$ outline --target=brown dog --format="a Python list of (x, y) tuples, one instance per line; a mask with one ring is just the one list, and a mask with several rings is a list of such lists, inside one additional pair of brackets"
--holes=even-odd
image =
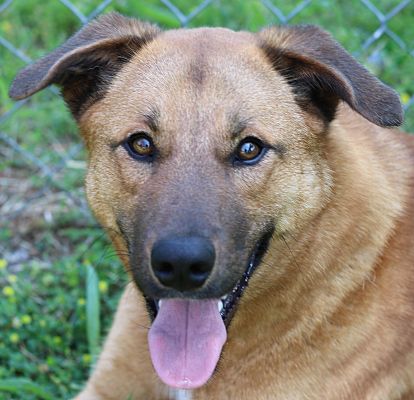
[[(386, 127), (401, 125), (402, 110), (396, 93), (372, 76), (324, 32), (315, 27), (273, 27), (256, 34), (208, 28), (162, 32), (151, 25), (111, 13), (90, 24), (55, 51), (22, 71), (15, 80), (9, 94), (19, 100), (55, 83), (61, 85), (65, 99), (78, 122), (90, 155), (86, 185), (88, 198), (95, 215), (107, 231), (134, 282), (124, 293), (111, 331), (91, 379), (77, 399), (165, 399), (185, 396), (197, 399), (280, 399), (414, 400), (414, 138)], [(151, 325), (149, 333), (141, 327)]]

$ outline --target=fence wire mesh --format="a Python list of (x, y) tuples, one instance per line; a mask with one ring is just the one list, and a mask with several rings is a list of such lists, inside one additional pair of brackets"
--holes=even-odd
[[(348, 1), (306, 0), (299, 2), (285, 2), (281, 0), (232, 1), (208, 0), (197, 2), (188, 0), (116, 1), (49, 0), (40, 3), (29, 0), (7, 0), (0, 4), (0, 128), (0, 157), (0, 255), (12, 265), (26, 261), (33, 257), (44, 258), (44, 253), (70, 251), (59, 234), (45, 240), (47, 230), (54, 232), (69, 223), (79, 226), (93, 226), (82, 189), (83, 176), (85, 168), (84, 153), (74, 125), (59, 96), (59, 91), (53, 87), (29, 100), (13, 102), (7, 98), (8, 86), (17, 70), (64, 41), (69, 35), (100, 14), (114, 10), (143, 19), (150, 20), (166, 27), (209, 25), (224, 25), (237, 29), (259, 29), (260, 25), (302, 23), (317, 23), (331, 31), (341, 43), (375, 73), (399, 91), (406, 113), (406, 129), (414, 129), (414, 86), (413, 82), (414, 60), (414, 9), (412, 0), (393, 1), (352, 0)], [(32, 232), (44, 232), (39, 236)]]

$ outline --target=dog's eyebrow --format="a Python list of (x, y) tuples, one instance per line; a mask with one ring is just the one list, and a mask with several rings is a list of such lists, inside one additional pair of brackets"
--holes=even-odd
[(230, 120), (230, 123), (229, 130), (231, 133), (231, 137), (233, 140), (239, 136), (249, 125), (249, 123), (251, 120), (251, 118), (239, 119), (241, 118), (235, 117), (234, 118)]
[(155, 132), (158, 130), (160, 113), (158, 109), (156, 108), (150, 108), (143, 116), (145, 122), (152, 131)]
[[(229, 131), (231, 134), (231, 139), (234, 140), (247, 128), (251, 125), (252, 117), (245, 118), (241, 118), (236, 114), (230, 121), (229, 127)], [(265, 145), (273, 150), (282, 157), (287, 151), (286, 147), (280, 143), (276, 144), (272, 144), (266, 141), (265, 140)]]

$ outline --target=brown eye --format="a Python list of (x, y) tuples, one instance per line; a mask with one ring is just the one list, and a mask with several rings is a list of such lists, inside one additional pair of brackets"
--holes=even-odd
[(251, 160), (255, 158), (259, 155), (260, 151), (260, 147), (256, 144), (252, 142), (243, 142), (239, 147), (237, 156), (238, 155), (239, 159), (244, 160)]
[(147, 156), (153, 153), (153, 146), (151, 142), (148, 138), (144, 137), (138, 137), (134, 139), (133, 139), (131, 143), (131, 145), (135, 153), (142, 156)]
[(263, 143), (258, 139), (250, 137), (243, 140), (239, 145), (236, 150), (235, 155), (235, 160), (236, 164), (243, 164), (252, 165), (259, 161), (264, 154), (266, 149)]
[(145, 133), (138, 133), (131, 136), (126, 142), (124, 146), (132, 157), (140, 160), (149, 161), (151, 160), (155, 153), (155, 147), (151, 138)]

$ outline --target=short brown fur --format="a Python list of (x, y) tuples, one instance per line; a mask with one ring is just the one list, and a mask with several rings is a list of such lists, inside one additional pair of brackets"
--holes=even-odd
[[(228, 290), (244, 270), (246, 258), (270, 220), (275, 232), (228, 328), (228, 337), (217, 370), (208, 384), (192, 392), (192, 399), (408, 400), (414, 398), (414, 139), (396, 130), (381, 127), (401, 124), (401, 107), (395, 93), (370, 75), (325, 33), (316, 27), (270, 28), (258, 34), (210, 28), (161, 32), (156, 28), (112, 14), (94, 22), (88, 35), (94, 43), (75, 43), (69, 56), (64, 48), (17, 77), (10, 94), (16, 98), (25, 97), (53, 82), (63, 85), (64, 93), (73, 93), (73, 63), (82, 70), (82, 78), (95, 53), (117, 55), (111, 39), (123, 42), (121, 58), (128, 43), (134, 43), (128, 58), (111, 69), (103, 89), (73, 108), (90, 155), (86, 185), (88, 200), (98, 220), (108, 232), (127, 270), (136, 282), (128, 286), (122, 298), (112, 328), (94, 372), (78, 400), (161, 399), (173, 399), (176, 393), (161, 383), (152, 368), (146, 337), (150, 320), (140, 290), (152, 292), (152, 277), (147, 268), (149, 250), (157, 238), (168, 233), (202, 232), (210, 235), (218, 250), (218, 265), (211, 277), (211, 285), (196, 296), (202, 297)], [(255, 166), (236, 168), (228, 159), (241, 137), (255, 135), (281, 151), (272, 150)], [(136, 131), (150, 131), (159, 150), (159, 160), (151, 164), (133, 161), (119, 143)], [(76, 97), (69, 96), (69, 104), (77, 103)], [(93, 46), (92, 54), (84, 47)]]

